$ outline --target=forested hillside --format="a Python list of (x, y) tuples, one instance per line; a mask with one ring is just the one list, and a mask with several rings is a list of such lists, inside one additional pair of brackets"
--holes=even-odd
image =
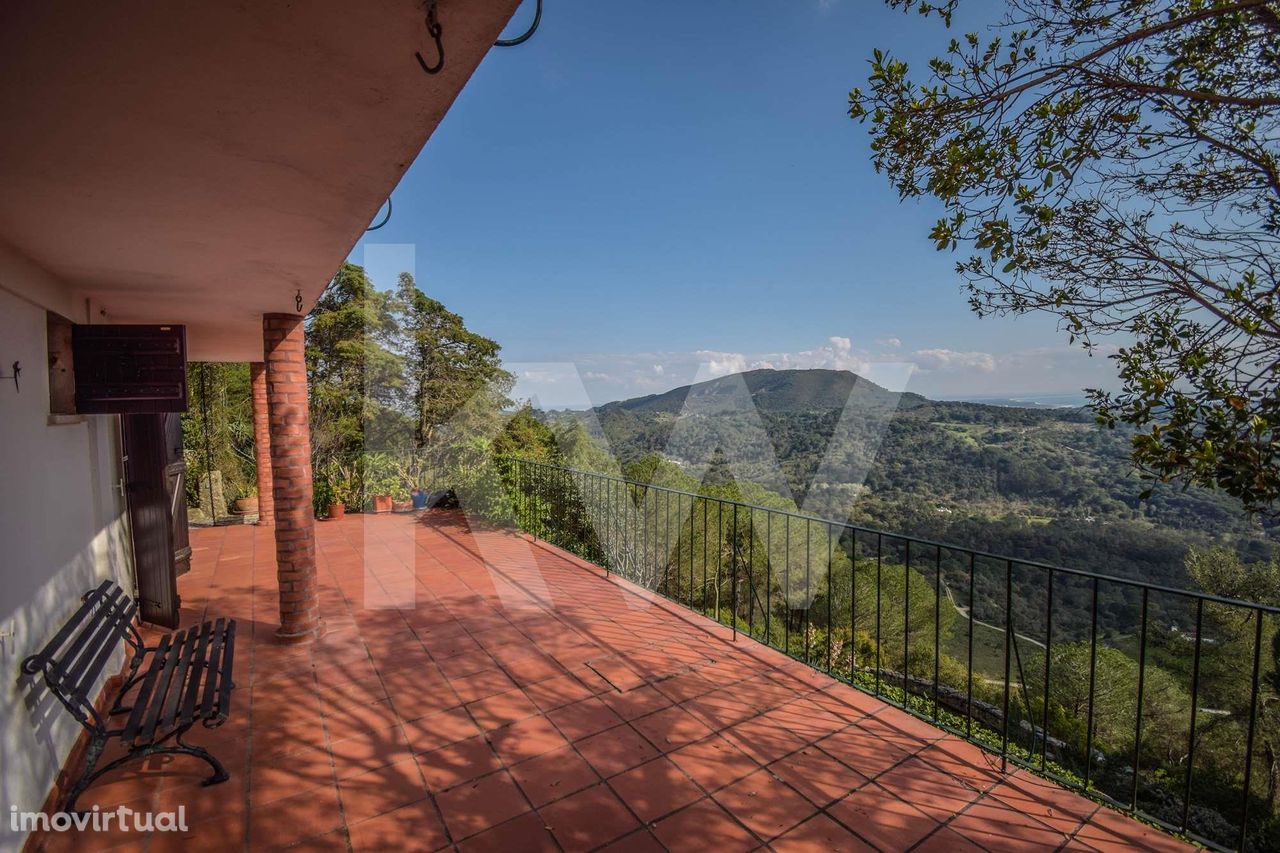
[(1237, 501), (1215, 492), (1152, 484), (1132, 470), (1128, 433), (1099, 427), (1087, 413), (1077, 410), (1022, 409), (961, 402), (930, 401), (916, 394), (896, 394), (849, 372), (759, 370), (598, 407), (589, 415), (557, 415), (598, 422), (598, 433), (625, 464), (657, 454), (699, 477), (719, 454), (735, 478), (760, 483), (790, 499), (807, 513), (959, 544), (1002, 554), (1185, 586), (1183, 561), (1191, 545), (1227, 545), (1248, 563), (1261, 559), (1273, 549), (1268, 520), (1246, 516)]

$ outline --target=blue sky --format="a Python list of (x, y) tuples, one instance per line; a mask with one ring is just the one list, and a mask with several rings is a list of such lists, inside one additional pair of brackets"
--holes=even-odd
[[(943, 48), (949, 36), (940, 23), (892, 11), (872, 0), (797, 0), (789, 2), (547, 0), (542, 28), (522, 47), (492, 50), (394, 193), (395, 214), (386, 227), (367, 236), (352, 253), (382, 287), (391, 287), (400, 269), (412, 270), (425, 291), (465, 317), (470, 327), (501, 342), (508, 365), (533, 376), (534, 365), (573, 364), (592, 403), (659, 391), (699, 378), (756, 366), (835, 366), (889, 378), (913, 391), (939, 397), (1072, 393), (1084, 386), (1114, 385), (1109, 361), (1071, 350), (1049, 317), (979, 320), (969, 312), (952, 267), (957, 257), (934, 251), (926, 236), (938, 209), (927, 203), (902, 203), (870, 164), (866, 130), (846, 117), (847, 91), (864, 80), (871, 48), (880, 46), (917, 63)], [(529, 0), (510, 27), (517, 31), (533, 10)], [(546, 405), (570, 403), (543, 386)]]

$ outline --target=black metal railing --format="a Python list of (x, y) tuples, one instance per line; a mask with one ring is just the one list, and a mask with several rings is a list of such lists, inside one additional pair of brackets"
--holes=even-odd
[(1276, 765), (1256, 763), (1257, 753), (1270, 760), (1275, 719), (1277, 608), (1110, 575), (1040, 563), (735, 501), (729, 486), (700, 493), (512, 458), (500, 466), (518, 526), (531, 534), (733, 628), (809, 664), (998, 754), (1003, 764), (1014, 763), (1217, 849), (1263, 848), (1273, 836)]

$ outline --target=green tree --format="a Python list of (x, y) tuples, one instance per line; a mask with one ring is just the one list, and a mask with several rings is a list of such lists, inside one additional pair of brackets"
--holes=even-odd
[[(1115, 394), (1092, 390), (1092, 406), (1103, 425), (1133, 424), (1132, 459), (1148, 477), (1220, 487), (1255, 510), (1270, 509), (1280, 494), (1280, 318), (1276, 314), (1280, 227), (1280, 4), (1270, 0), (1018, 0), (986, 36), (973, 31), (957, 38), (916, 77), (901, 58), (876, 50), (867, 89), (850, 92), (849, 115), (870, 124), (873, 162), (904, 198), (932, 196), (945, 208), (929, 236), (940, 250), (970, 249), (973, 254), (956, 265), (979, 316), (1047, 312), (1091, 352), (1111, 335), (1124, 344), (1113, 351), (1123, 389)], [(939, 17), (949, 28), (959, 0), (886, 0), (890, 6)]]
[[(1205, 636), (1214, 639), (1214, 647), (1204, 656), (1202, 677), (1206, 681), (1214, 703), (1229, 713), (1210, 719), (1198, 737), (1213, 738), (1216, 730), (1230, 725), (1230, 735), (1215, 738), (1216, 759), (1233, 772), (1241, 770), (1252, 696), (1252, 671), (1255, 654), (1259, 656), (1260, 689), (1256, 722), (1253, 791), (1263, 796), (1270, 813), (1276, 813), (1280, 791), (1280, 620), (1270, 615), (1262, 617), (1262, 644), (1255, 648), (1258, 627), (1256, 612), (1248, 608), (1210, 603), (1204, 608)], [(1191, 549), (1185, 561), (1189, 577), (1202, 588), (1216, 595), (1251, 601), (1275, 607), (1280, 606), (1280, 559), (1244, 565), (1237, 554), (1225, 548)]]
[(406, 394), (413, 423), (413, 445), (419, 450), (433, 446), (440, 429), (461, 414), (485, 412), (495, 414), (510, 401), (506, 397), (514, 383), (514, 376), (501, 368), (499, 343), (468, 330), (461, 316), (446, 309), (442, 303), (427, 296), (417, 287), (411, 273), (400, 273), (395, 299), (396, 307), (402, 316), (399, 327), (406, 368)]
[(527, 404), (516, 411), (507, 422), (492, 444), (492, 451), (500, 457), (528, 459), (545, 462), (557, 461), (559, 457), (557, 438), (553, 430), (535, 416), (531, 407)]
[[(229, 502), (256, 492), (256, 462), (254, 452), (252, 410), (248, 364), (241, 363), (191, 362), (187, 369), (189, 394), (188, 410), (182, 414), (184, 456), (187, 466), (186, 486), (189, 501), (196, 499), (200, 489), (207, 489), (207, 475), (210, 470), (220, 472), (223, 480), (225, 497)], [(217, 507), (214, 512), (219, 515), (227, 511), (228, 507)]]
[(394, 406), (404, 383), (402, 357), (393, 349), (397, 326), (388, 294), (378, 291), (360, 266), (344, 263), (306, 319), (306, 354), (311, 410), (313, 455), (319, 470), (331, 465), (351, 466), (365, 449), (385, 449), (396, 444), (404, 423)]
[(596, 473), (616, 475), (618, 471), (617, 461), (602, 442), (593, 437), (580, 419), (575, 418), (558, 426), (555, 431), (555, 441), (564, 464), (574, 469)]
[[(1053, 678), (1050, 690), (1050, 732), (1069, 741), (1082, 756), (1086, 742), (1091, 685), (1094, 729), (1093, 747), (1112, 756), (1122, 767), (1133, 751), (1138, 698), (1138, 664), (1120, 650), (1100, 644), (1096, 652), (1096, 668), (1091, 667), (1091, 651), (1088, 642), (1055, 645), (1051, 662)], [(1142, 722), (1142, 757), (1149, 764), (1176, 765), (1185, 755), (1190, 714), (1190, 699), (1184, 686), (1165, 670), (1148, 663), (1143, 684)], [(1032, 708), (1043, 701), (1043, 695), (1033, 698)], [(1032, 687), (1039, 694), (1039, 684)]]

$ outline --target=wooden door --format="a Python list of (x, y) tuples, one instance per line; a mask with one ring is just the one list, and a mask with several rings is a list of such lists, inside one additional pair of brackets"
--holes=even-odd
[(165, 413), (164, 417), (165, 439), (165, 475), (170, 517), (170, 522), (176, 575), (180, 576), (190, 570), (191, 556), (186, 495), (186, 473), (182, 434), (181, 413)]
[[(171, 480), (168, 461), (171, 453), (165, 414), (121, 414), (126, 491), (132, 533), (134, 562), (138, 588), (138, 603), (141, 620), (170, 628), (176, 628), (179, 620), (179, 598), (177, 593), (172, 502), (170, 498)], [(179, 499), (185, 514), (185, 497)]]

